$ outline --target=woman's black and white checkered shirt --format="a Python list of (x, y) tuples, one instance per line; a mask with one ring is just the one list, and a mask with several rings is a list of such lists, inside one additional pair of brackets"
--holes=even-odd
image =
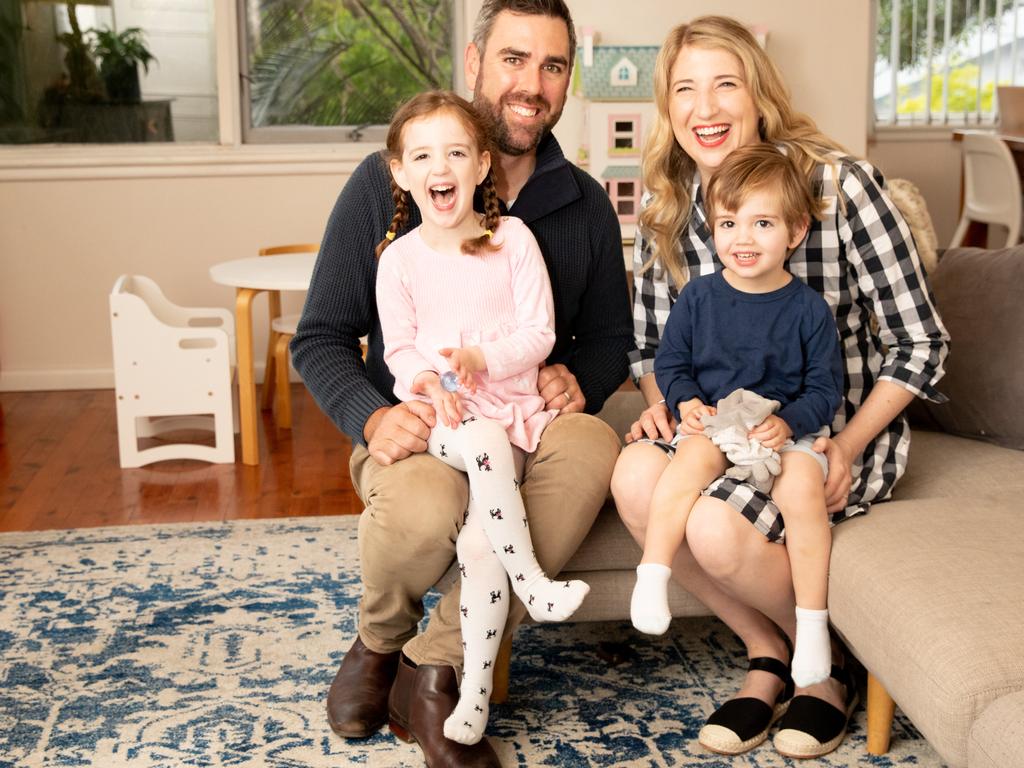
[[(788, 270), (823, 295), (834, 313), (841, 340), (845, 366), (845, 400), (832, 425), (833, 434), (840, 432), (879, 380), (893, 381), (920, 396), (939, 402), (946, 398), (933, 388), (943, 374), (943, 362), (948, 350), (948, 336), (936, 312), (908, 225), (885, 193), (882, 174), (869, 163), (835, 153), (812, 174), (812, 183), (826, 204), (823, 220), (812, 223), (807, 237), (788, 260)], [(643, 273), (640, 267), (650, 259), (650, 245), (638, 233), (633, 258), (635, 349), (629, 353), (633, 380), (653, 371), (654, 358), (677, 290), (660, 263)], [(870, 443), (852, 468), (853, 482), (846, 508), (832, 515), (832, 524), (867, 510), (871, 502), (887, 499), (907, 465), (910, 431), (906, 419), (901, 415)], [(745, 483), (721, 478), (708, 489), (707, 494), (726, 501), (743, 513), (769, 540), (782, 540), (783, 524), (772, 500)], [(698, 175), (693, 182), (693, 209), (688, 228), (681, 240), (689, 279), (722, 269), (716, 254), (699, 187)], [(872, 330), (871, 317), (877, 318), (877, 331)], [(846, 207), (837, 204), (840, 195)]]

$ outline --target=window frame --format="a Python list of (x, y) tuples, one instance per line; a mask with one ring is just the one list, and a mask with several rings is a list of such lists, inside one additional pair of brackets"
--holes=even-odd
[[(351, 173), (366, 155), (381, 148), (383, 144), (364, 135), (362, 141), (263, 143), (245, 143), (242, 136), (239, 4), (236, 0), (212, 0), (218, 116), (218, 137), (216, 141), (204, 143), (79, 144), (0, 145), (0, 182), (87, 179), (153, 178), (180, 178), (202, 176), (307, 175), (334, 175)], [(467, 92), (461, 53), (469, 41), (472, 19), (467, 18), (468, 0), (453, 0), (453, 34), (459, 55), (454, 58), (453, 87), (458, 92)]]
[[(642, 117), (640, 113), (617, 113), (608, 115), (608, 151), (609, 157), (638, 157), (640, 153), (640, 139), (642, 135), (641, 122)], [(632, 144), (628, 147), (615, 147), (615, 141), (620, 138), (629, 138)], [(619, 131), (616, 126), (616, 122), (628, 122), (632, 125), (632, 129), (628, 131)]]
[[(880, 4), (887, 0), (874, 0), (870, 4), (868, 79), (867, 100), (867, 134), (869, 141), (884, 136), (914, 135), (915, 140), (926, 140), (938, 135), (948, 136), (951, 129), (975, 127), (985, 129), (997, 128), (999, 116), (996, 105), (991, 112), (981, 112), (980, 108), (968, 113), (951, 113), (948, 108), (934, 107), (929, 96), (925, 96), (927, 113), (922, 118), (900, 121), (898, 115), (876, 115), (875, 100), (875, 70), (878, 54), (878, 21)], [(986, 19), (994, 18), (996, 13), (1017, 9), (1018, 13), (1024, 10), (1024, 0), (997, 0), (990, 8), (986, 5)], [(942, 74), (947, 80), (950, 74), (947, 67), (943, 74), (943, 60), (938, 49), (928, 50), (932, 63), (926, 67), (926, 77)], [(944, 5), (940, 12), (945, 13), (944, 0), (934, 0), (936, 8), (935, 21), (939, 18), (939, 4)], [(890, 37), (890, 41), (899, 34), (898, 25)], [(902, 4), (903, 0), (888, 0), (889, 4)], [(1024, 40), (1024, 30), (1021, 30), (1018, 40)], [(891, 81), (895, 84), (896, 76), (895, 71), (891, 75)], [(936, 34), (942, 34), (943, 30), (936, 28)], [(1016, 71), (1011, 62), (1011, 74)], [(1024, 80), (1013, 84), (1024, 85)]]
[[(605, 190), (608, 195), (613, 208), (620, 223), (628, 224), (635, 223), (638, 218), (639, 204), (642, 190), (639, 179), (605, 179)], [(620, 214), (618, 205), (620, 201), (632, 202), (633, 210), (631, 214)], [(626, 183), (633, 184), (633, 195), (620, 194), (619, 186)]]

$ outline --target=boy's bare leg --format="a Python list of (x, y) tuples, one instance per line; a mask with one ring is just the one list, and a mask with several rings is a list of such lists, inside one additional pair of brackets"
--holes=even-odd
[(824, 479), (820, 465), (812, 456), (795, 451), (782, 454), (782, 470), (773, 487), (772, 495), (784, 517), (787, 552), (789, 556), (796, 602), (796, 639), (792, 664), (793, 679), (797, 686), (805, 687), (828, 679), (831, 667), (831, 652), (828, 629), (827, 598), (831, 535), (824, 494)]
[(668, 628), (671, 618), (668, 606), (667, 584), (671, 574), (670, 564), (683, 542), (689, 514), (702, 491), (727, 468), (727, 461), (721, 451), (707, 437), (695, 435), (679, 443), (674, 457), (659, 479), (652, 495), (643, 556), (637, 571), (637, 581), (631, 598), (631, 618), (634, 626), (641, 631), (650, 634), (663, 634)]

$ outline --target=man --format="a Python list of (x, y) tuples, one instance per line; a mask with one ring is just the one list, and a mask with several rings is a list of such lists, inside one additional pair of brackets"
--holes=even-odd
[[(320, 406), (354, 442), (350, 470), (355, 488), (366, 505), (358, 527), (364, 593), (360, 604), (359, 636), (347, 654), (327, 696), (331, 728), (346, 738), (366, 738), (389, 718), (395, 734), (418, 742), (429, 765), (498, 766), (497, 756), (486, 740), (469, 747), (443, 738), (443, 722), (458, 700), (457, 669), (462, 661), (458, 586), (442, 597), (422, 635), (415, 634), (423, 612), (421, 598), (450, 568), (469, 493), (465, 476), (423, 452), (435, 418), (431, 405), (420, 402), (396, 403), (386, 365), (374, 292), (376, 273), (374, 246), (382, 239), (394, 212), (386, 161), (377, 153), (364, 160), (346, 185), (329, 220), (301, 322), (292, 345), (294, 363)], [(521, 486), (538, 560), (547, 573), (557, 574), (584, 538), (605, 498), (619, 443), (610, 429), (592, 416), (625, 378), (632, 331), (618, 225), (606, 194), (594, 180), (567, 162), (551, 132), (564, 106), (575, 47), (572, 19), (562, 0), (485, 0), (464, 60), (476, 107), (489, 119), (498, 151), (495, 158), (498, 192), (509, 213), (524, 220), (538, 240), (551, 276), (556, 316), (556, 344), (539, 377), (540, 395), (561, 413), (545, 431), (536, 453), (526, 456)], [(420, 225), (420, 213), (412, 203), (408, 229)], [(365, 368), (361, 359), (359, 336), (369, 340)], [(521, 604), (510, 620), (510, 628), (524, 615)]]

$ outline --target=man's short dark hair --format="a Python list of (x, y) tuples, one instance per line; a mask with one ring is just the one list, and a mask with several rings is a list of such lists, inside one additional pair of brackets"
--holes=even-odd
[(507, 11), (514, 14), (529, 15), (542, 15), (560, 19), (566, 23), (569, 39), (569, 66), (572, 66), (576, 50), (576, 34), (570, 11), (563, 0), (485, 0), (477, 17), (473, 34), (473, 41), (482, 57), (488, 39), (496, 19), (501, 12)]

